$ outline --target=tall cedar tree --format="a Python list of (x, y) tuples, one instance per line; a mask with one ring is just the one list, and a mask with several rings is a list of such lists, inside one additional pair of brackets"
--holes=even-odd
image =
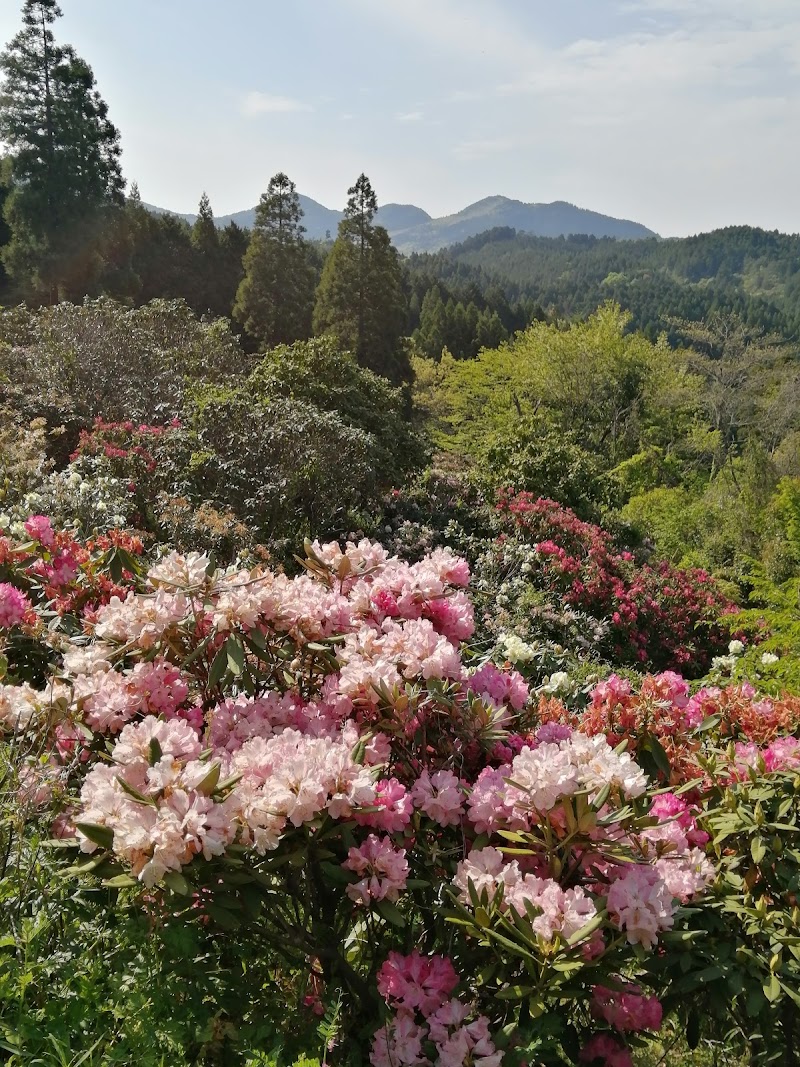
[(384, 228), (373, 224), (378, 202), (368, 179), (363, 173), (348, 193), (347, 208), (338, 229), (338, 235), (325, 264), (318, 289), (314, 314), (314, 331), (331, 335), (356, 355), (359, 363), (396, 383), (411, 380), (411, 370), (402, 342), (406, 319), (406, 301), (399, 258)]
[(197, 217), (192, 227), (191, 240), (194, 262), (194, 282), (190, 305), (201, 314), (208, 312), (218, 315), (229, 314), (229, 306), (220, 306), (220, 298), (217, 285), (220, 262), (220, 241), (209, 198), (203, 191), (199, 204)]
[(8, 145), (12, 158), (12, 191), (3, 210), (11, 231), (11, 239), (2, 252), (5, 266), (23, 295), (48, 302), (89, 292), (102, 266), (102, 242), (108, 208), (123, 204), (118, 131), (108, 119), (108, 109), (96, 89), (92, 69), (68, 46), (57, 45), (50, 27), (62, 13), (54, 0), (24, 0), (23, 27), (0, 56), (3, 79), (0, 95), (0, 138)]
[(314, 288), (314, 273), (301, 220), (303, 214), (294, 183), (282, 171), (272, 178), (256, 209), (254, 228), (243, 262), (244, 276), (239, 286), (233, 313), (253, 338), (268, 348), (306, 338), (310, 335)]

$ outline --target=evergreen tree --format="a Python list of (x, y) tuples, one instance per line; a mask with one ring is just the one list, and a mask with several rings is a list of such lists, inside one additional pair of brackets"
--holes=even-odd
[(395, 382), (409, 381), (411, 376), (410, 366), (402, 342), (407, 305), (398, 253), (391, 244), (387, 231), (373, 222), (377, 209), (377, 199), (368, 179), (363, 173), (348, 193), (349, 198), (336, 240), (325, 264), (318, 289), (314, 315), (314, 333), (328, 333), (354, 353), (359, 363)]
[(242, 228), (232, 219), (219, 235), (220, 245), (220, 265), (218, 281), (220, 303), (226, 316), (231, 316), (238, 289), (244, 277), (243, 260), (250, 242), (250, 231)]
[(439, 286), (434, 285), (425, 295), (422, 304), (418, 340), (423, 353), (429, 358), (437, 360), (441, 358), (442, 350), (447, 344), (447, 322), (444, 304)]
[(92, 69), (69, 47), (56, 44), (51, 27), (61, 12), (55, 0), (24, 0), (23, 27), (0, 56), (3, 79), (0, 95), (0, 137), (9, 147), (12, 160), (12, 191), (5, 204), (4, 215), (11, 229), (11, 240), (3, 251), (4, 264), (18, 286), (31, 297), (50, 301), (87, 292), (102, 267), (102, 240), (109, 207), (122, 204), (123, 181), (119, 165), (119, 134), (108, 118), (108, 109), (96, 89)]
[(222, 306), (218, 286), (220, 262), (220, 248), (219, 237), (208, 195), (203, 191), (199, 204), (197, 217), (192, 227), (191, 242), (193, 252), (195, 284), (190, 304), (200, 314), (208, 312), (219, 315), (228, 314), (229, 306)]
[(477, 322), (475, 332), (476, 350), (497, 348), (509, 336), (500, 317), (497, 312), (486, 309), (480, 313)]
[(278, 173), (271, 180), (257, 207), (253, 232), (243, 261), (244, 275), (237, 293), (233, 313), (250, 335), (268, 348), (310, 336), (314, 286), (314, 274), (301, 220), (303, 214), (295, 186), (284, 173)]

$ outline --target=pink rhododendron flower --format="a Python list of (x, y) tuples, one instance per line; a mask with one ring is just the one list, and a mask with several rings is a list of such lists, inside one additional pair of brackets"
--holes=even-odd
[(436, 771), (431, 775), (426, 768), (414, 784), (411, 794), (413, 804), (441, 827), (459, 825), (464, 809), (464, 801), (458, 777), (452, 772), (447, 770)]
[(524, 817), (515, 813), (509, 794), (507, 780), (511, 774), (511, 765), (504, 765), (498, 768), (485, 767), (480, 773), (468, 798), (468, 816), (477, 833), (490, 833), (501, 827), (512, 829), (523, 829), (527, 825)]
[(414, 1022), (414, 1012), (400, 1009), (392, 1020), (378, 1029), (374, 1035), (370, 1055), (371, 1067), (419, 1067), (430, 1064), (430, 1060), (422, 1053), (422, 1043), (428, 1035), (427, 1027)]
[(32, 614), (32, 606), (27, 596), (20, 590), (8, 583), (0, 583), (0, 628), (9, 628), (27, 621)]
[(460, 889), (460, 898), (467, 906), (471, 906), (471, 897), (468, 886), (471, 882), (479, 898), (485, 889), (490, 901), (501, 884), (505, 891), (513, 887), (522, 876), (518, 864), (514, 861), (507, 863), (502, 853), (494, 847), (487, 847), (478, 850), (473, 849), (464, 861), (459, 862), (453, 884)]
[(391, 901), (396, 901), (405, 887), (408, 874), (408, 866), (405, 850), (394, 848), (389, 837), (380, 838), (371, 834), (359, 848), (351, 847), (342, 867), (359, 875), (359, 882), (346, 886), (346, 893), (354, 902), (366, 904), (386, 898)]
[(41, 695), (27, 683), (23, 683), (16, 685), (0, 684), (0, 729), (18, 733), (23, 732), (33, 725), (39, 711)]
[(215, 751), (224, 750), (230, 753), (237, 751), (247, 741), (256, 737), (268, 738), (290, 725), (294, 724), (299, 702), (298, 698), (289, 693), (283, 694), (275, 692), (255, 698), (242, 695), (228, 699), (211, 710), (208, 719), (207, 742)]
[(537, 729), (535, 736), (536, 744), (551, 744), (570, 739), (573, 733), (572, 728), (565, 724), (554, 722), (544, 724)]
[(459, 981), (450, 959), (439, 955), (423, 956), (415, 949), (408, 957), (392, 951), (379, 970), (377, 978), (378, 990), (391, 1007), (397, 1009), (417, 1009), (426, 1017), (430, 1015), (446, 1001)]
[(629, 1050), (610, 1034), (604, 1033), (598, 1033), (591, 1038), (580, 1052), (580, 1063), (585, 1064), (589, 1067), (633, 1067), (633, 1061)]
[(32, 539), (37, 541), (46, 548), (51, 548), (55, 541), (55, 534), (52, 528), (51, 521), (48, 517), (40, 515), (30, 516), (24, 523), (24, 527), (26, 531)]
[(378, 810), (366, 812), (356, 811), (353, 816), (359, 824), (373, 827), (391, 833), (402, 831), (410, 824), (413, 811), (413, 802), (404, 785), (393, 778), (380, 780), (375, 786), (370, 805)]
[(631, 694), (631, 684), (627, 679), (623, 679), (612, 673), (608, 678), (596, 685), (590, 694), (591, 703), (595, 706), (608, 702), (614, 704), (620, 702)]
[(517, 710), (523, 708), (528, 702), (530, 698), (530, 691), (523, 677), (517, 671), (501, 670), (491, 662), (487, 662), (479, 669), (470, 675), (467, 681), (468, 688), (474, 692), (488, 697), (497, 704), (508, 703)]
[(137, 643), (141, 649), (151, 648), (160, 637), (171, 627), (183, 621), (190, 612), (190, 604), (183, 593), (171, 593), (159, 588), (154, 595), (141, 595), (129, 592), (123, 602), (118, 596), (112, 596), (109, 602), (98, 610), (95, 632), (101, 640)]
[(148, 584), (154, 587), (163, 586), (170, 590), (181, 589), (185, 590), (205, 585), (210, 560), (207, 555), (194, 552), (185, 555), (172, 551), (148, 569), (147, 578)]
[(607, 906), (609, 915), (619, 928), (626, 932), (629, 943), (640, 943), (646, 948), (652, 949), (658, 940), (658, 932), (672, 928), (673, 922), (672, 894), (657, 870), (648, 865), (628, 864), (610, 886), (607, 897)]
[(662, 1021), (662, 1006), (657, 997), (642, 995), (640, 989), (635, 985), (623, 990), (613, 990), (597, 985), (592, 989), (592, 1012), (620, 1031), (660, 1030)]
[(700, 848), (691, 848), (678, 855), (669, 853), (655, 862), (655, 868), (673, 896), (685, 904), (704, 892), (707, 887), (713, 882), (716, 875), (715, 868)]
[(482, 1014), (471, 1022), (467, 1021), (472, 1014), (471, 1008), (457, 1000), (451, 1000), (435, 1011), (429, 1018), (430, 1038), (434, 1041), (438, 1055), (437, 1064), (443, 1067), (464, 1067), (468, 1065), (475, 1067), (498, 1067), (502, 1060), (502, 1052), (496, 1049), (489, 1033), (489, 1020)]

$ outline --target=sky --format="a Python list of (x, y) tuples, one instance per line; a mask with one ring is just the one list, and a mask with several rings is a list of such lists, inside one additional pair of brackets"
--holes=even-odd
[[(252, 207), (276, 170), (284, 170), (302, 192), (329, 207), (343, 208), (348, 188), (362, 171), (368, 173), (380, 202), (414, 203), (435, 216), (450, 214), (483, 197), (499, 194), (529, 202), (562, 201), (645, 224), (664, 236), (682, 236), (738, 223), (796, 233), (800, 226), (800, 0), (253, 0), (60, 0), (63, 13), (54, 33), (90, 63), (122, 139), (124, 177), (138, 182), (143, 200), (178, 212), (192, 212), (205, 189), (217, 216)], [(20, 26), (19, 2), (0, 3), (0, 41), (9, 41)]]

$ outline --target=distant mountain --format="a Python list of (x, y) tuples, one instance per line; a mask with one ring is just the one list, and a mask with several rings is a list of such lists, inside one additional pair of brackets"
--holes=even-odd
[(638, 223), (613, 218), (560, 201), (549, 204), (530, 204), (500, 196), (493, 196), (474, 203), (456, 214), (436, 219), (393, 234), (393, 241), (401, 252), (432, 251), (457, 243), (490, 229), (506, 227), (537, 236), (554, 237), (575, 234), (624, 239), (643, 238), (655, 236), (653, 231)]
[[(498, 227), (510, 227), (521, 233), (547, 237), (567, 236), (574, 234), (623, 239), (636, 239), (656, 236), (653, 231), (636, 222), (614, 218), (560, 201), (549, 204), (526, 203), (501, 196), (491, 196), (470, 205), (458, 213), (440, 218), (433, 218), (423, 210), (413, 205), (385, 204), (378, 210), (377, 222), (386, 227), (396, 247), (403, 253), (435, 251)], [(310, 239), (324, 239), (328, 236), (334, 237), (343, 212), (327, 208), (301, 193), (299, 197), (304, 214), (303, 223)], [(255, 207), (247, 210), (215, 218), (217, 225), (224, 226), (232, 221), (247, 229), (254, 223)], [(195, 215), (181, 214), (181, 218), (193, 223)], [(164, 213), (165, 209), (144, 205), (156, 213)]]

